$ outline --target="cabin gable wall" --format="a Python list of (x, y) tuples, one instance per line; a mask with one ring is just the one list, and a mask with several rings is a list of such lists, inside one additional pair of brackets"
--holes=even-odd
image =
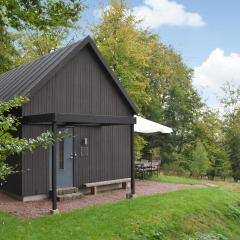
[(122, 95), (109, 74), (100, 62), (93, 51), (89, 46), (85, 46), (75, 57), (56, 73), (54, 77), (47, 82), (40, 90), (31, 97), (31, 101), (23, 107), (23, 115), (29, 115), (47, 113), (65, 113), (88, 114), (102, 115), (123, 116), (129, 116), (133, 115), (129, 105)]

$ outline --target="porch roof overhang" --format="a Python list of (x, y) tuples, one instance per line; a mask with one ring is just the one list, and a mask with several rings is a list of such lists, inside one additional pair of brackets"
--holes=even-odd
[(102, 126), (119, 125), (131, 125), (136, 123), (136, 119), (135, 117), (127, 116), (116, 116), (94, 115), (72, 114), (64, 113), (46, 113), (48, 114), (31, 115), (27, 116), (23, 116), (23, 124), (45, 124), (50, 125), (53, 123), (55, 123), (59, 125), (98, 125)]
[[(55, 136), (57, 132), (57, 126), (61, 125), (66, 126), (82, 126), (80, 125), (89, 126), (95, 125), (100, 126), (123, 125), (130, 125), (130, 133), (131, 155), (131, 194), (127, 194), (127, 196), (135, 196), (135, 176), (134, 153), (134, 125), (136, 122), (136, 118), (132, 116), (114, 116), (92, 115), (73, 114), (53, 113), (46, 113), (48, 114), (31, 115), (27, 116), (23, 116), (23, 124), (32, 125), (40, 125), (44, 124), (50, 125)], [(57, 140), (54, 136), (55, 142), (52, 146), (52, 208), (51, 212), (53, 213), (58, 212), (57, 205), (57, 151), (56, 144)]]

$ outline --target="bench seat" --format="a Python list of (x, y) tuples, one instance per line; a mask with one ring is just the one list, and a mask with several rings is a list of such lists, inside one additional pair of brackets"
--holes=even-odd
[(122, 188), (126, 189), (127, 185), (128, 184), (126, 183), (131, 181), (131, 178), (125, 178), (123, 179), (117, 179), (105, 181), (98, 182), (88, 183), (83, 184), (84, 187), (91, 188), (91, 193), (95, 195), (97, 194), (97, 187), (100, 186), (104, 186), (114, 184), (122, 184)]

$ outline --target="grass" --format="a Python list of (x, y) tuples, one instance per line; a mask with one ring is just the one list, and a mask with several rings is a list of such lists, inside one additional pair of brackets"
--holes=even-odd
[(134, 199), (121, 201), (116, 203), (90, 208), (81, 209), (77, 211), (65, 213), (60, 215), (49, 216), (27, 220), (20, 220), (7, 214), (0, 213), (0, 239), (48, 240), (82, 239), (86, 240), (91, 239), (102, 239), (106, 240), (110, 239), (153, 240), (202, 240), (206, 239), (211, 240), (218, 240), (225, 239), (234, 240), (239, 239), (240, 233), (240, 192), (221, 188), (205, 188), (199, 189), (184, 190), (151, 196), (139, 197)]
[(206, 181), (194, 179), (181, 177), (175, 176), (160, 175), (156, 176), (158, 175), (152, 175), (154, 176), (149, 176), (148, 179), (151, 180), (161, 182), (171, 183), (186, 184), (190, 184), (194, 185), (199, 184), (206, 184)]
[(230, 189), (232, 190), (236, 190), (240, 191), (240, 183), (233, 182), (233, 180), (229, 180), (223, 181), (216, 178), (217, 179), (213, 181), (209, 180), (202, 180), (189, 178), (183, 177), (174, 176), (162, 175), (156, 176), (158, 175), (148, 176), (148, 180), (152, 180), (154, 181), (170, 183), (185, 184), (189, 184), (193, 185), (198, 184), (206, 184), (218, 186), (224, 188)]
[(208, 183), (216, 185), (220, 187), (229, 189), (234, 190), (240, 191), (240, 183), (233, 182), (231, 181), (226, 181), (217, 180), (213, 181), (208, 181)]

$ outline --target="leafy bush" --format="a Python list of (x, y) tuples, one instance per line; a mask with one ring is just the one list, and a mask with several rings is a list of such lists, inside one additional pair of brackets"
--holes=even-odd
[(8, 157), (12, 155), (20, 154), (26, 151), (32, 151), (39, 147), (43, 147), (47, 148), (54, 140), (54, 137), (52, 133), (48, 131), (40, 135), (35, 138), (19, 138), (17, 133), (21, 122), (20, 123), (21, 118), (14, 115), (14, 111), (21, 108), (21, 106), (30, 100), (26, 97), (16, 97), (6, 102), (0, 101), (0, 180), (4, 180), (10, 174), (14, 173), (17, 166), (10, 166), (7, 162)]
[(189, 171), (184, 168), (184, 167), (180, 165), (180, 163), (176, 161), (177, 162), (170, 163), (168, 164), (164, 164), (163, 169), (165, 175), (169, 175), (182, 176), (189, 176)]
[(161, 226), (154, 224), (145, 224), (140, 226), (137, 232), (138, 237), (140, 237), (137, 239), (146, 240), (164, 240), (166, 239), (164, 235), (161, 231)]
[(136, 134), (135, 137), (135, 158), (136, 160), (140, 160), (142, 156), (142, 151), (144, 147), (147, 143), (148, 142), (144, 140), (144, 138), (139, 135)]
[(232, 218), (235, 219), (240, 219), (240, 209), (232, 205), (227, 205), (226, 209), (227, 215), (227, 216)]
[(159, 160), (160, 158), (160, 154), (161, 150), (160, 152), (160, 147), (156, 147), (151, 149), (152, 157), (153, 160)]
[(183, 239), (186, 240), (227, 240), (229, 239), (224, 236), (220, 234), (213, 233), (207, 234), (201, 234), (197, 233), (196, 236), (189, 238)]
[(196, 148), (193, 151), (192, 155), (193, 161), (190, 166), (191, 171), (191, 175), (193, 176), (197, 176), (197, 177), (201, 176), (205, 176), (209, 167), (209, 161), (207, 152), (204, 146), (201, 142), (199, 142), (196, 144)]

